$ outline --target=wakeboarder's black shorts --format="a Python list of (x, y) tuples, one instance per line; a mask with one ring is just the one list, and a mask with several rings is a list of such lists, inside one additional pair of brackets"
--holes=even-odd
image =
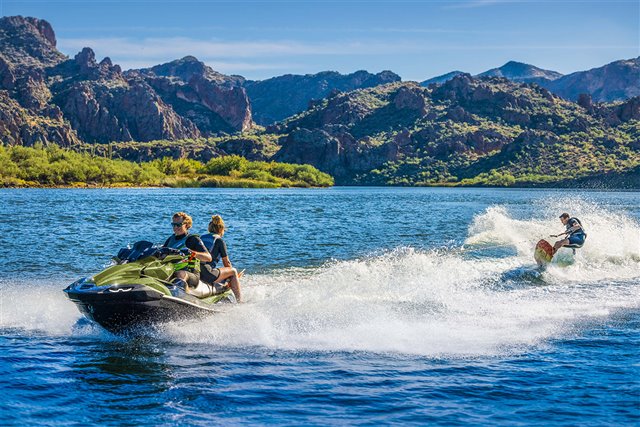
[(582, 234), (576, 234), (572, 235), (568, 238), (569, 242), (570, 245), (581, 246), (583, 245), (585, 241), (586, 235), (581, 233)]

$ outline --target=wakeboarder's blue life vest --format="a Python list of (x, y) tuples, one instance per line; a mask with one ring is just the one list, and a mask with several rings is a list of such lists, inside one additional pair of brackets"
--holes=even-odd
[(584, 234), (586, 238), (586, 233), (579, 219), (575, 218), (576, 217), (571, 217), (568, 221), (566, 226), (567, 230), (572, 227), (575, 223), (576, 221), (580, 226), (580, 228), (571, 232), (569, 236)]

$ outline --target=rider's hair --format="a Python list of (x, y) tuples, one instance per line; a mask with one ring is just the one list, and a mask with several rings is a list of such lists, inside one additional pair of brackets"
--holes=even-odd
[(221, 234), (225, 229), (225, 225), (223, 220), (221, 216), (219, 215), (212, 215), (211, 220), (208, 226), (208, 230), (210, 233)]
[(193, 223), (192, 218), (187, 214), (183, 212), (176, 212), (172, 217), (172, 218), (176, 218), (177, 217), (181, 218), (187, 229), (191, 228)]
[(571, 216), (567, 213), (562, 213), (559, 218), (563, 219), (564, 218), (568, 218)]

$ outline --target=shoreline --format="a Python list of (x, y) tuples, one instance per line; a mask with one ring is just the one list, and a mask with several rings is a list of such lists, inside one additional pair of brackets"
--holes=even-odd
[(429, 188), (452, 189), (470, 189), (474, 188), (485, 189), (521, 189), (554, 190), (570, 189), (581, 190), (614, 191), (640, 191), (640, 186), (633, 187), (633, 186), (620, 187), (601, 185), (603, 186), (565, 185), (552, 186), (536, 185), (492, 186), (474, 185), (417, 185), (413, 186), (381, 185), (337, 185), (320, 187), (318, 186), (310, 186), (306, 187), (300, 186), (214, 186), (180, 186), (158, 185), (144, 185), (125, 183), (103, 184), (81, 183), (66, 185), (49, 185), (45, 184), (29, 185), (4, 185), (0, 184), (0, 189), (111, 189), (192, 189), (196, 188), (245, 189), (317, 189), (340, 188), (401, 188), (412, 189)]

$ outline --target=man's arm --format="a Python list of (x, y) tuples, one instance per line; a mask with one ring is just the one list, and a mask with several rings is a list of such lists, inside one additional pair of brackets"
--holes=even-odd
[(195, 255), (196, 258), (202, 261), (207, 262), (211, 262), (212, 260), (211, 254), (208, 251), (203, 243), (200, 238), (191, 235), (189, 244), (187, 246)]

